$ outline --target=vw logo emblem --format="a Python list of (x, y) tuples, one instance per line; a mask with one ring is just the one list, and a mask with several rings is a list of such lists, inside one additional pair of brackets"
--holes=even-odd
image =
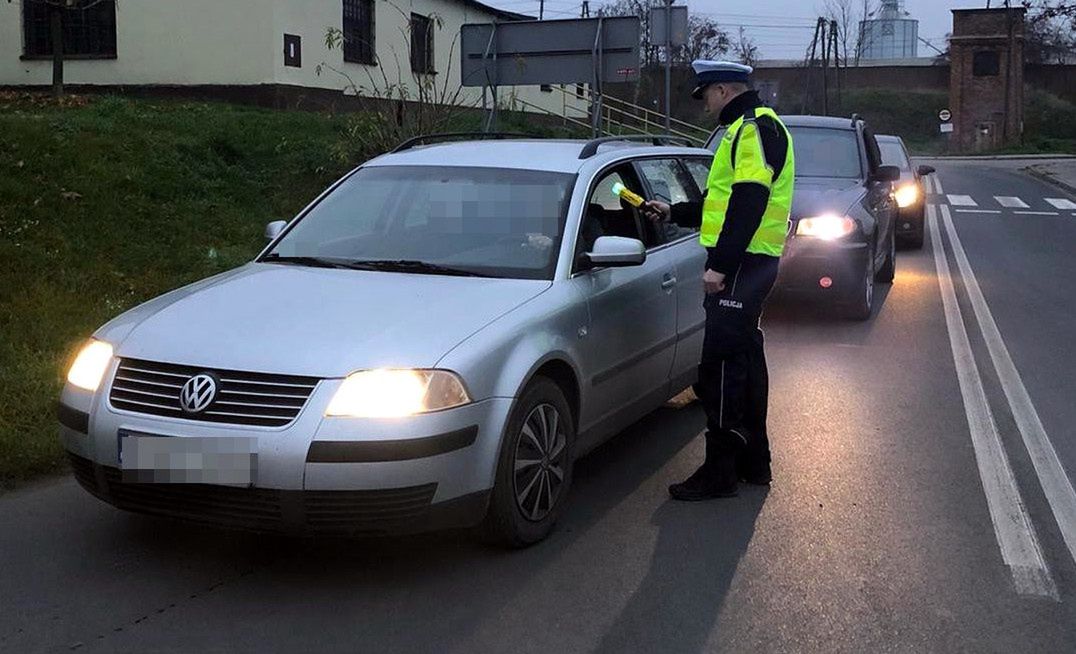
[(212, 375), (201, 373), (190, 378), (183, 386), (180, 393), (180, 404), (183, 410), (189, 413), (197, 413), (206, 409), (215, 398), (218, 392), (218, 382)]

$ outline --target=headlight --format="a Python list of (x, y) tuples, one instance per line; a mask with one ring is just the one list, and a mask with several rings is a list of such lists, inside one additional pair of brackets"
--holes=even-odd
[(113, 347), (107, 343), (97, 340), (92, 340), (81, 349), (67, 375), (67, 381), (77, 387), (90, 391), (96, 391), (107, 369), (113, 355)]
[(912, 205), (920, 198), (920, 191), (917, 184), (908, 184), (897, 189), (894, 195), (899, 207), (904, 208)]
[(469, 403), (470, 398), (459, 377), (448, 371), (428, 370), (379, 369), (353, 373), (347, 377), (332, 399), (326, 411), (326, 416), (347, 417), (401, 417), (456, 407)]
[(832, 240), (849, 235), (856, 229), (855, 221), (845, 216), (829, 215), (801, 219), (798, 223), (796, 231), (797, 235), (821, 238), (827, 240)]

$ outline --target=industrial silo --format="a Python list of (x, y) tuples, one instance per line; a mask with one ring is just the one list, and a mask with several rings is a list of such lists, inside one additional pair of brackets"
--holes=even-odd
[(860, 22), (860, 35), (859, 44), (860, 60), (912, 59), (917, 57), (918, 21), (911, 18), (909, 13), (904, 10), (903, 0), (882, 0), (880, 9), (874, 13), (872, 18)]

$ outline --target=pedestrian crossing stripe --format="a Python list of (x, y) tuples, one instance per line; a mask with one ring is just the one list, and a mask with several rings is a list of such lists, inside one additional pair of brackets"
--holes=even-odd
[(960, 206), (973, 207), (978, 206), (977, 202), (970, 196), (966, 195), (957, 195), (949, 194), (948, 196), (949, 203), (954, 206)]
[(1076, 203), (1068, 199), (1056, 198), (1045, 198), (1045, 201), (1060, 210), (1076, 210)]
[(994, 196), (995, 200), (1002, 206), (1007, 208), (1022, 209), (1028, 209), (1030, 206), (1018, 197), (1010, 196)]

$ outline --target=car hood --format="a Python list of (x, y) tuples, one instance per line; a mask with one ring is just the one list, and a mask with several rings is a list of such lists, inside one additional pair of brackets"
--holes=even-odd
[(484, 326), (547, 289), (549, 281), (494, 279), (328, 269), (253, 263), (229, 273), (174, 291), (132, 310), (98, 330), (97, 337), (114, 344), (118, 356), (213, 368), (339, 378), (359, 369), (382, 367), (432, 367), (451, 349)]
[(860, 180), (829, 178), (797, 178), (795, 182), (792, 212), (792, 217), (796, 219), (830, 213), (845, 214), (853, 204), (859, 201), (865, 192), (865, 188)]

